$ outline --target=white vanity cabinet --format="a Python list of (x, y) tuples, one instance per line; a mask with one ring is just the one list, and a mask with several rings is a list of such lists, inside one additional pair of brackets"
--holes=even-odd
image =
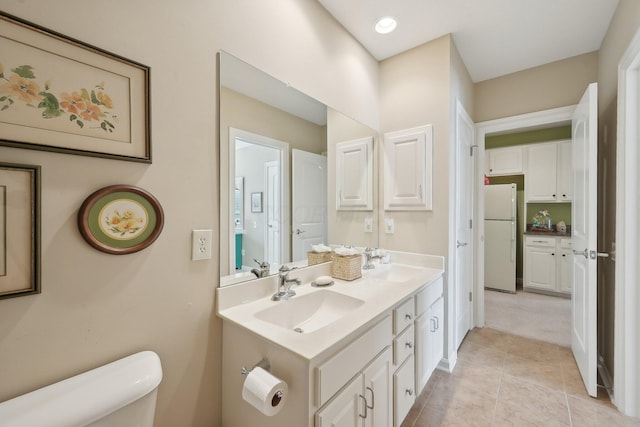
[(522, 174), (523, 172), (524, 152), (523, 147), (519, 146), (513, 147), (487, 149), (485, 153), (485, 174), (488, 176), (498, 176)]
[(571, 270), (572, 255), (571, 248), (571, 239), (562, 237), (530, 235), (525, 237), (525, 248), (524, 255), (525, 259), (524, 272), (524, 284), (525, 290), (540, 290), (555, 293), (561, 293), (566, 294), (571, 292), (572, 275)]
[[(219, 290), (239, 302), (221, 312), (223, 318), (222, 425), (273, 427), (289, 426), (310, 427), (340, 426), (353, 427), (399, 427), (420, 393), (416, 376), (418, 369), (425, 381), (442, 357), (443, 337), (432, 332), (420, 353), (416, 350), (418, 313), (433, 319), (431, 329), (444, 328), (438, 303), (442, 297), (443, 263), (438, 257), (438, 267), (417, 268), (421, 277), (415, 281), (381, 284), (378, 277), (385, 271), (373, 271), (371, 285), (365, 276), (353, 282), (337, 282), (331, 290), (298, 289), (297, 299), (318, 292), (343, 292), (366, 301), (342, 324), (333, 324), (303, 335), (253, 320), (246, 327), (235, 319), (245, 319), (245, 313), (254, 313), (254, 304), (264, 310), (281, 303), (259, 299), (254, 302), (244, 302), (242, 293), (232, 288)], [(279, 413), (268, 417), (242, 399), (242, 390), (245, 379), (240, 373), (242, 367), (250, 368), (263, 358), (270, 360), (270, 372), (288, 384), (288, 397)], [(329, 267), (318, 265), (310, 268), (319, 273)], [(342, 338), (333, 341), (333, 336), (346, 330)], [(426, 362), (417, 362), (417, 357), (428, 362), (428, 371), (422, 368)], [(256, 284), (249, 292), (263, 292)], [(321, 340), (331, 343), (326, 346), (316, 345)], [(351, 330), (347, 320), (354, 322)]]
[(570, 202), (572, 198), (572, 158), (571, 141), (559, 141), (529, 145), (527, 149), (527, 167), (525, 175), (525, 193), (527, 202)]

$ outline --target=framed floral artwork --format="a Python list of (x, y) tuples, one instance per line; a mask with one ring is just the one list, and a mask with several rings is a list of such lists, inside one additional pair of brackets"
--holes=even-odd
[(81, 234), (88, 243), (95, 248), (106, 253), (119, 255), (137, 252), (149, 246), (157, 239), (161, 232), (164, 224), (164, 216), (162, 208), (157, 199), (150, 193), (138, 187), (126, 185), (113, 185), (98, 190), (85, 199), (78, 213), (78, 226)]
[(8, 298), (40, 293), (41, 289), (40, 284), (40, 166), (0, 163), (0, 298)]
[(151, 163), (149, 95), (149, 67), (137, 63), (4, 13), (0, 12), (0, 129), (0, 144), (17, 147)]

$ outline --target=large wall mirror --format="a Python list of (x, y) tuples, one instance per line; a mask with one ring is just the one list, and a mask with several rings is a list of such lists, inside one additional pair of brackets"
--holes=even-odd
[[(306, 266), (307, 253), (314, 244), (345, 244), (364, 247), (377, 245), (377, 167), (374, 173), (374, 202), (372, 210), (354, 212), (336, 210), (335, 147), (337, 143), (369, 137), (375, 142), (371, 160), (377, 166), (379, 143), (377, 132), (328, 107), (226, 52), (219, 52), (220, 140), (220, 260), (221, 286), (254, 279), (263, 274), (275, 274), (283, 263)], [(270, 268), (268, 272), (263, 268), (268, 264)]]

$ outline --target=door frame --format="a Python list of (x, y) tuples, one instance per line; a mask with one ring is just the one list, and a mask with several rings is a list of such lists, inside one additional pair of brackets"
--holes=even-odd
[(640, 204), (637, 196), (640, 189), (640, 175), (637, 170), (640, 154), (637, 144), (640, 133), (640, 125), (637, 119), (640, 109), (640, 30), (633, 38), (621, 59), (618, 68), (617, 142), (616, 151), (616, 251), (615, 266), (614, 379), (613, 402), (624, 415), (640, 417), (640, 369), (638, 362), (640, 339), (640, 315), (637, 310), (640, 305), (640, 293), (635, 285), (640, 278), (640, 269), (637, 262), (640, 256), (639, 228), (637, 222), (637, 215)]
[(474, 252), (476, 279), (476, 286), (474, 290), (474, 319), (476, 327), (484, 327), (485, 321), (484, 290), (484, 193), (485, 137), (490, 134), (552, 126), (570, 125), (572, 116), (576, 106), (574, 105), (529, 113), (476, 123), (476, 139), (475, 143), (478, 147), (478, 157), (475, 162), (479, 166), (476, 172), (475, 189), (476, 199), (474, 216), (477, 220), (473, 240), (480, 243), (475, 245)]

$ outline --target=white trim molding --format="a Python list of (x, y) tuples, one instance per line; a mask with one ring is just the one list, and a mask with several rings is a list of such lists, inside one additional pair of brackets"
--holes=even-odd
[(640, 31), (638, 31), (621, 59), (618, 69), (618, 104), (616, 184), (616, 236), (615, 293), (614, 358), (614, 383), (613, 402), (624, 415), (640, 417), (640, 373), (638, 357), (640, 353), (640, 314), (637, 309), (640, 305), (640, 293), (638, 289), (640, 274), (638, 263), (640, 256), (640, 235), (638, 225), (640, 178), (638, 171), (640, 160), (638, 147), (640, 134), (640, 124), (637, 117), (640, 112)]

